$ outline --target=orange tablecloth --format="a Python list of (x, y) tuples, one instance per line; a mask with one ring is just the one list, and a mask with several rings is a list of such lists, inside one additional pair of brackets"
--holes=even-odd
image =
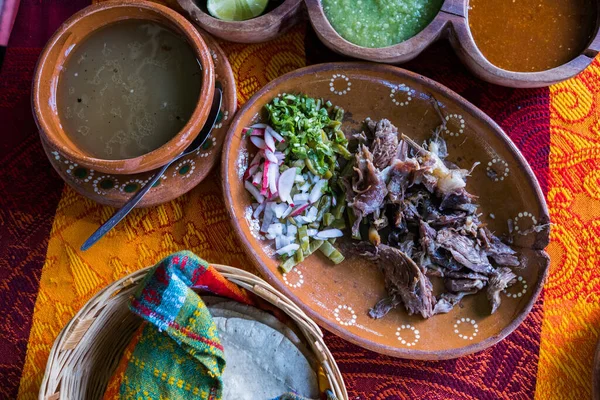
[[(591, 391), (591, 367), (600, 325), (600, 67), (598, 60), (578, 77), (543, 90), (511, 90), (482, 83), (468, 74), (445, 44), (438, 44), (407, 66), (447, 84), (489, 113), (504, 127), (530, 159), (546, 192), (553, 224), (550, 244), (551, 272), (542, 297), (525, 323), (503, 343), (479, 354), (448, 362), (415, 362), (376, 355), (328, 334), (328, 341), (342, 369), (352, 399), (534, 398), (541, 399), (589, 398)], [(249, 264), (231, 228), (224, 206), (218, 169), (191, 192), (171, 202), (151, 209), (137, 210), (97, 245), (83, 254), (77, 246), (114, 212), (80, 196), (60, 181), (43, 155), (29, 109), (29, 84), (40, 48), (57, 26), (73, 12), (86, 5), (86, 0), (48, 1), (23, 0), (0, 74), (0, 125), (5, 133), (1, 146), (0, 207), (0, 373), (0, 398), (36, 399), (49, 351), (57, 334), (80, 307), (102, 287), (177, 250), (188, 249), (213, 262), (248, 268)], [(275, 41), (254, 46), (220, 42), (229, 57), (237, 82), (239, 103), (244, 103), (255, 91), (274, 78), (308, 63), (333, 58), (309, 29), (300, 25)]]

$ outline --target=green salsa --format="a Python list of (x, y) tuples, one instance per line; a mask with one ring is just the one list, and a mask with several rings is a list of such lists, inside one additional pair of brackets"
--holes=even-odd
[(323, 8), (331, 25), (343, 38), (355, 44), (365, 47), (377, 48), (390, 46), (399, 43), (412, 37), (425, 28), (433, 19), (441, 8), (443, 0), (322, 0)]

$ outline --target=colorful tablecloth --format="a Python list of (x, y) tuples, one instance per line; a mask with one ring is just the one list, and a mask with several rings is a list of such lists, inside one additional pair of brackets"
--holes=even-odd
[[(550, 275), (542, 295), (525, 322), (503, 342), (483, 352), (455, 360), (439, 362), (410, 361), (379, 355), (355, 346), (329, 333), (326, 338), (344, 375), (351, 399), (584, 399), (590, 397), (592, 361), (600, 327), (600, 109), (600, 64), (598, 60), (578, 77), (546, 89), (518, 90), (486, 84), (472, 77), (445, 43), (441, 42), (404, 67), (446, 84), (486, 112), (505, 129), (532, 165), (548, 199), (553, 224), (549, 252), (552, 258)], [(75, 313), (100, 288), (175, 251), (188, 249), (213, 262), (249, 269), (249, 265), (234, 234), (223, 204), (218, 169), (193, 191), (172, 202), (151, 209), (137, 210), (89, 252), (81, 253), (77, 246), (114, 211), (81, 197), (61, 181), (44, 156), (30, 111), (30, 88), (34, 67), (42, 46), (59, 24), (74, 12), (88, 4), (89, 0), (22, 0), (0, 74), (0, 326), (0, 399), (35, 399), (37, 394), (50, 348), (59, 331)], [(240, 105), (272, 78), (307, 64), (339, 59), (323, 47), (310, 29), (301, 24), (280, 38), (264, 44), (248, 45), (220, 42), (229, 57), (238, 85)]]

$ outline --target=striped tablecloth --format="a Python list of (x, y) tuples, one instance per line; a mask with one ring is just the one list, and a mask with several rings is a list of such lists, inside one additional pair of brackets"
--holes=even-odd
[[(518, 90), (486, 84), (472, 77), (445, 43), (437, 43), (406, 67), (447, 85), (485, 111), (504, 128), (529, 160), (546, 194), (553, 224), (549, 252), (552, 258), (550, 275), (542, 296), (525, 322), (503, 342), (481, 353), (451, 361), (435, 362), (411, 361), (382, 356), (360, 348), (328, 333), (327, 340), (345, 377), (351, 399), (584, 399), (590, 397), (592, 361), (600, 327), (600, 78), (600, 62), (596, 61), (578, 77), (550, 88)], [(75, 313), (100, 288), (175, 251), (188, 248), (212, 262), (247, 268), (249, 264), (235, 238), (224, 207), (218, 169), (193, 191), (163, 206), (136, 211), (89, 252), (80, 252), (77, 245), (114, 212), (74, 193), (53, 171), (42, 150), (30, 109), (30, 88), (34, 67), (43, 44), (63, 20), (88, 4), (89, 0), (22, 0), (0, 72), (0, 326), (0, 398), (36, 399), (49, 351), (59, 331)], [(251, 45), (220, 42), (229, 57), (237, 80), (240, 105), (268, 81), (282, 74), (311, 63), (327, 61), (336, 57), (323, 47), (310, 29), (301, 24), (273, 42)], [(18, 1), (0, 0), (0, 4), (17, 5)]]

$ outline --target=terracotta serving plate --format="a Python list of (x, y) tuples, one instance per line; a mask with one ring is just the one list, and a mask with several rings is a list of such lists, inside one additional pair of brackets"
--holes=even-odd
[[(281, 275), (271, 242), (260, 237), (256, 221), (251, 218), (251, 197), (242, 184), (242, 176), (255, 150), (241, 134), (242, 129), (264, 118), (263, 106), (275, 97), (285, 93), (302, 93), (330, 101), (346, 110), (343, 129), (346, 133), (360, 129), (364, 118), (388, 118), (404, 133), (418, 141), (428, 138), (440, 121), (430, 102), (431, 95), (438, 101), (447, 121), (447, 129), (444, 133), (450, 152), (449, 160), (464, 168), (470, 168), (474, 162), (481, 162), (469, 179), (467, 190), (480, 196), (482, 219), (498, 234), (507, 233), (507, 219), (513, 218), (519, 231), (526, 230), (534, 224), (546, 224), (549, 219), (544, 197), (530, 168), (515, 146), (497, 124), (470, 103), (442, 85), (416, 74), (395, 67), (363, 63), (335, 63), (311, 66), (289, 73), (270, 83), (249, 100), (233, 121), (227, 136), (222, 163), (222, 169), (225, 200), (237, 234), (253, 263), (272, 284), (293, 300), (323, 327), (356, 344), (381, 353), (412, 359), (444, 359), (457, 357), (481, 350), (498, 342), (515, 329), (529, 312), (543, 285), (548, 269), (548, 255), (543, 251), (549, 240), (548, 229), (527, 235), (518, 235), (516, 242), (527, 266), (517, 272), (520, 280), (502, 295), (502, 305), (494, 315), (489, 315), (489, 305), (484, 293), (468, 297), (450, 313), (425, 320), (418, 316), (408, 316), (402, 306), (378, 321), (367, 316), (368, 309), (385, 295), (383, 278), (375, 265), (358, 256), (348, 256), (344, 262), (335, 266), (320, 254), (311, 256), (292, 271)], [(488, 178), (487, 169), (496, 171), (496, 179)]]
[(593, 385), (592, 390), (592, 400), (600, 400), (600, 341), (599, 339), (596, 349), (595, 354), (592, 375), (593, 373), (592, 380)]
[(191, 20), (207, 31), (216, 36), (225, 40), (244, 43), (250, 43), (263, 42), (274, 38), (288, 29), (301, 19), (301, 14), (302, 0), (282, 0), (280, 5), (260, 16), (255, 18), (243, 21), (226, 21), (215, 18), (208, 13), (205, 5), (207, 1), (185, 0), (177, 0), (178, 4), (185, 10)]
[[(208, 34), (201, 32), (202, 37), (210, 50), (214, 66), (215, 80), (221, 82), (223, 89), (222, 109), (216, 126), (201, 149), (183, 158), (172, 165), (141, 201), (138, 207), (147, 207), (157, 205), (175, 199), (190, 190), (202, 181), (217, 163), (219, 159), (220, 153), (230, 121), (237, 108), (236, 87), (232, 69), (225, 54), (218, 44)], [(121, 207), (155, 174), (155, 170), (137, 174), (113, 174), (100, 172), (77, 164), (47, 142), (42, 140), (43, 147), (51, 163), (60, 176), (79, 193), (102, 204), (117, 207)]]

